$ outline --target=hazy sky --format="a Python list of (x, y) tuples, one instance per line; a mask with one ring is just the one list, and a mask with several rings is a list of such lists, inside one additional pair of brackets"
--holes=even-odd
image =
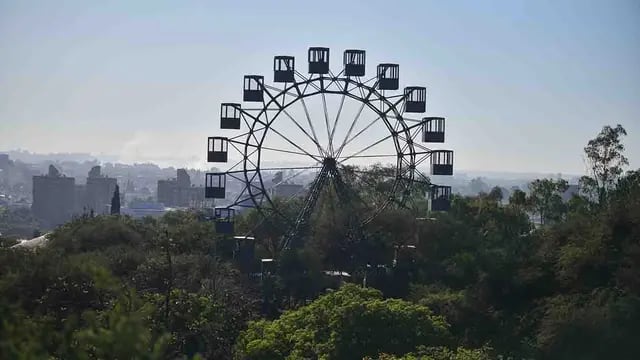
[(0, 0), (0, 151), (19, 148), (37, 152), (88, 152), (115, 155), (128, 162), (158, 161), (178, 165), (204, 166), (205, 136), (215, 134), (219, 124), (219, 102), (241, 100), (242, 75), (261, 72), (270, 81), (274, 54), (296, 55), (298, 69), (306, 68), (306, 50), (310, 45), (331, 47), (332, 70), (340, 71), (342, 51), (347, 48), (367, 49), (368, 74), (372, 74), (376, 62), (399, 62), (402, 85), (428, 86), (427, 115), (447, 117), (447, 147), (456, 150), (456, 169), (583, 173), (582, 147), (606, 124), (620, 123), (628, 130), (627, 153), (633, 167), (640, 168), (640, 1), (626, 1), (299, 1), (56, 1)]

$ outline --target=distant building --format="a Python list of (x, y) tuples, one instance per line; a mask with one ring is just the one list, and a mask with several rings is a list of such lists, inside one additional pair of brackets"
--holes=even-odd
[(304, 194), (304, 186), (299, 184), (280, 183), (272, 187), (270, 196), (273, 197), (292, 198), (290, 197), (303, 196)]
[(284, 179), (284, 173), (281, 171), (277, 171), (274, 175), (272, 179), (272, 185), (269, 191), (269, 196), (273, 198), (276, 197), (289, 198), (304, 195), (304, 186), (302, 185), (291, 183), (288, 180)]
[(51, 228), (71, 220), (72, 216), (80, 213), (108, 214), (112, 197), (117, 183), (116, 179), (102, 175), (100, 166), (93, 167), (89, 173), (86, 184), (75, 184), (75, 178), (63, 175), (51, 164), (47, 175), (33, 176), (33, 197), (32, 212), (45, 228)]
[(165, 214), (166, 211), (163, 204), (155, 202), (137, 201), (132, 201), (128, 207), (122, 208), (121, 213), (124, 215), (128, 215), (134, 218), (153, 217), (160, 217)]
[(9, 168), (10, 162), (9, 155), (7, 154), (0, 154), (0, 169), (2, 170), (6, 170)]
[(75, 212), (76, 204), (76, 195), (75, 178), (63, 176), (53, 165), (49, 165), (48, 175), (33, 176), (33, 196), (32, 211), (35, 217), (40, 220), (44, 227), (53, 227), (64, 223), (70, 220)]
[(157, 184), (157, 201), (168, 207), (196, 207), (200, 204), (204, 204), (204, 187), (199, 186), (199, 187), (192, 186), (190, 178), (185, 169), (177, 169), (177, 176), (175, 179), (159, 180)]
[(108, 214), (109, 212), (111, 202), (117, 183), (117, 179), (108, 177), (101, 174), (101, 166), (94, 166), (89, 172), (85, 188), (83, 208), (89, 211), (93, 210), (97, 214)]
[(82, 184), (76, 184), (74, 189), (75, 195), (75, 199), (74, 212), (77, 213), (81, 213), (85, 212), (86, 213), (90, 212), (90, 209), (87, 209), (85, 203), (86, 185)]
[(128, 179), (125, 186), (124, 192), (127, 193), (135, 193), (136, 191), (136, 189), (134, 183), (129, 179)]

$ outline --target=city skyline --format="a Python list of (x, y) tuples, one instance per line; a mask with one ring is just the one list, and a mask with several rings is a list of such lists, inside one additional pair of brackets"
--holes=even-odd
[[(401, 85), (427, 85), (427, 115), (447, 117), (447, 142), (441, 147), (456, 150), (456, 170), (583, 174), (585, 168), (581, 149), (605, 125), (622, 124), (630, 134), (625, 140), (631, 169), (639, 167), (640, 143), (632, 140), (640, 134), (640, 71), (640, 49), (633, 44), (640, 34), (640, 5), (620, 0), (611, 4), (572, 2), (558, 4), (550, 2), (493, 2), (488, 5), (424, 3), (353, 3), (327, 2), (325, 7), (288, 2), (271, 5), (256, 1), (251, 7), (223, 2), (213, 5), (197, 2), (184, 3), (178, 8), (166, 3), (116, 3), (102, 4), (40, 2), (38, 7), (6, 2), (0, 4), (0, 83), (0, 143), (4, 151), (20, 148), (36, 152), (84, 152), (114, 156), (123, 163), (148, 162), (207, 169), (204, 147), (207, 136), (217, 135), (220, 102), (241, 101), (242, 75), (260, 73), (271, 81), (273, 55), (292, 54), (303, 68), (308, 46), (328, 46), (331, 50), (331, 69), (340, 69), (343, 49), (361, 48), (367, 51), (367, 75), (373, 74), (375, 63), (399, 62)], [(270, 26), (281, 14), (283, 8), (290, 16), (282, 26)], [(393, 21), (385, 7), (402, 13), (402, 21)], [(307, 12), (324, 13), (332, 17), (309, 16)]]

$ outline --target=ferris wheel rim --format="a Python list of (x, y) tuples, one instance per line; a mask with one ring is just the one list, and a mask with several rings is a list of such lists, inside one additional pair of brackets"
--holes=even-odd
[[(273, 215), (277, 215), (285, 221), (287, 226), (293, 225), (291, 219), (278, 210), (267, 190), (262, 174), (262, 150), (265, 139), (274, 122), (292, 105), (301, 102), (306, 98), (326, 94), (347, 96), (367, 107), (379, 116), (382, 120), (393, 141), (396, 152), (395, 156), (396, 160), (393, 184), (391, 195), (367, 217), (362, 221), (363, 225), (369, 223), (390, 205), (394, 202), (404, 203), (414, 175), (412, 165), (415, 159), (415, 152), (409, 128), (403, 119), (403, 111), (399, 111), (397, 104), (404, 103), (405, 98), (400, 94), (400, 100), (394, 103), (382, 92), (375, 89), (376, 83), (370, 86), (358, 78), (334, 76), (320, 76), (307, 78), (299, 74), (303, 81), (297, 81), (281, 89), (269, 86), (272, 90), (279, 89), (278, 93), (272, 95), (265, 84), (263, 89), (270, 99), (262, 102), (262, 108), (255, 117), (247, 112), (256, 110), (243, 110), (242, 115), (248, 115), (252, 122), (245, 121), (250, 128), (244, 148), (243, 170), (249, 195), (257, 210), (265, 217)], [(256, 163), (248, 161), (249, 142), (255, 133), (254, 129), (258, 124), (264, 126), (262, 135), (255, 145), (258, 158)], [(400, 131), (395, 130), (387, 117), (388, 112), (393, 112), (396, 124), (401, 126)], [(269, 119), (266, 115), (273, 103), (280, 109)], [(306, 86), (319, 82), (321, 86), (314, 91), (306, 93)], [(341, 83), (345, 85), (343, 91), (331, 90), (330, 86), (335, 83)], [(373, 105), (372, 101), (380, 101), (389, 108), (384, 111)], [(280, 97), (284, 98), (287, 94), (292, 95), (290, 100), (281, 104), (277, 101)], [(257, 178), (260, 184), (259, 192), (254, 189), (252, 183)], [(352, 92), (357, 88), (367, 93), (366, 97)], [(405, 136), (405, 143), (401, 145), (398, 139), (402, 132)], [(266, 214), (265, 200), (272, 213)], [(400, 189), (401, 199), (393, 199)], [(375, 100), (368, 99), (375, 94)], [(260, 120), (263, 114), (267, 120)], [(305, 86), (305, 90), (300, 91), (301, 86)], [(326, 80), (330, 85), (323, 86)], [(248, 174), (255, 171), (252, 177)], [(353, 85), (350, 91), (348, 85)], [(296, 94), (291, 93), (295, 89)]]

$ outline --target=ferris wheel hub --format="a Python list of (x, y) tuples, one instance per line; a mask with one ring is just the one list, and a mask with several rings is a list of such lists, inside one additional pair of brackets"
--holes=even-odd
[(337, 166), (337, 162), (335, 158), (331, 157), (325, 157), (322, 162), (323, 162), (324, 167), (328, 168), (329, 169), (335, 169)]

